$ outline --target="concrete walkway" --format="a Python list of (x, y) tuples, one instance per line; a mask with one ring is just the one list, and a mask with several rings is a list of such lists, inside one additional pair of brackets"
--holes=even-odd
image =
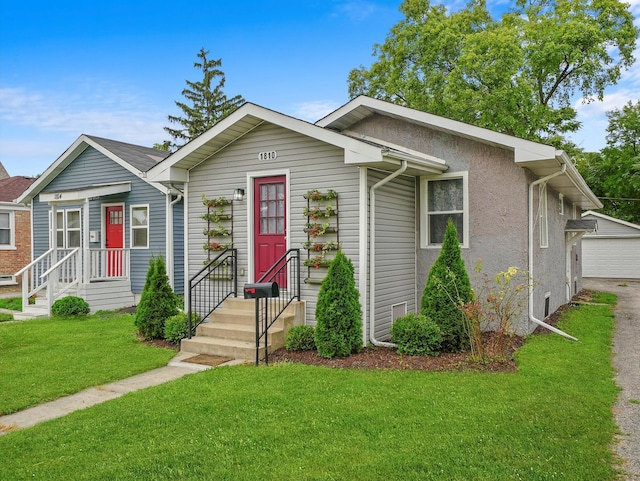
[(640, 280), (623, 280), (584, 278), (583, 287), (590, 290), (613, 293), (619, 298), (615, 310), (616, 326), (614, 335), (613, 356), (613, 364), (616, 370), (616, 382), (622, 388), (614, 408), (614, 413), (620, 433), (617, 437), (617, 443), (614, 447), (615, 451), (623, 462), (623, 468), (627, 473), (626, 481), (640, 481)]
[[(33, 426), (41, 422), (61, 417), (77, 410), (86, 408), (121, 396), (127, 393), (154, 386), (174, 380), (189, 374), (212, 368), (209, 366), (185, 362), (183, 360), (196, 354), (184, 353), (179, 353), (167, 366), (159, 368), (128, 378), (105, 385), (86, 389), (75, 394), (71, 395), (8, 415), (0, 416), (0, 435), (17, 430)], [(244, 361), (230, 361), (220, 365), (232, 365), (242, 363)]]

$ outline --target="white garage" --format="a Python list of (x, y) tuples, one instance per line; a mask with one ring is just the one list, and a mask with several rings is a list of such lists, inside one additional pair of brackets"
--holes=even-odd
[(582, 239), (582, 259), (583, 277), (620, 278), (640, 278), (640, 225), (630, 223), (602, 214), (587, 210), (583, 215), (583, 219), (592, 219), (597, 221), (597, 232), (586, 234)]

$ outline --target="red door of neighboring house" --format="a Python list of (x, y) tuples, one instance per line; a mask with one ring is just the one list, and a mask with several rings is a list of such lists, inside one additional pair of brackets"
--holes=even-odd
[[(286, 251), (286, 201), (285, 176), (257, 178), (254, 181), (254, 228), (255, 280), (259, 279)], [(284, 282), (280, 281), (280, 287), (286, 287), (286, 277)]]
[(106, 260), (106, 274), (110, 277), (117, 277), (123, 274), (123, 232), (123, 206), (108, 206), (105, 210), (105, 247), (108, 249), (118, 249), (117, 251), (111, 252), (107, 251)]

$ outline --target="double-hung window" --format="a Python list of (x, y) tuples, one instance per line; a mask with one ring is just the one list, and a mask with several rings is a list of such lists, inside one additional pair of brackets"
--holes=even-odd
[(149, 205), (135, 205), (131, 207), (131, 227), (130, 240), (131, 248), (149, 248)]
[(15, 237), (13, 224), (14, 222), (14, 217), (12, 212), (0, 212), (0, 249), (13, 249), (15, 246)]
[(448, 221), (452, 220), (457, 230), (458, 239), (462, 247), (468, 247), (469, 241), (468, 226), (469, 222), (468, 183), (467, 171), (453, 174), (445, 174), (434, 177), (422, 177), (421, 182), (421, 188), (423, 212), (421, 226), (421, 247), (438, 247), (442, 245)]
[(59, 248), (73, 248), (81, 246), (81, 230), (80, 209), (69, 209), (67, 210), (58, 210), (56, 213), (56, 246)]

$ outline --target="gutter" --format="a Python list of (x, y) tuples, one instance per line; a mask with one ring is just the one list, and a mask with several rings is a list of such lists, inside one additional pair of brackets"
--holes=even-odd
[(173, 206), (182, 200), (183, 196), (179, 190), (177, 196), (174, 200), (171, 200), (172, 193), (170, 191), (167, 195), (166, 220), (166, 265), (171, 288), (175, 289), (174, 280), (174, 244), (173, 240), (174, 236), (173, 213)]
[(540, 320), (535, 317), (533, 311), (534, 287), (533, 283), (534, 279), (534, 265), (533, 244), (534, 218), (533, 193), (534, 187), (540, 184), (548, 182), (552, 178), (565, 174), (567, 166), (563, 161), (561, 170), (536, 180), (529, 185), (529, 212), (528, 245), (528, 266), (530, 282), (528, 288), (529, 292), (528, 305), (528, 316), (530, 321), (574, 341), (578, 341), (578, 339), (568, 334), (563, 331)]
[(405, 172), (408, 168), (408, 164), (407, 160), (403, 160), (400, 169), (381, 180), (375, 184), (370, 188), (370, 208), (369, 221), (370, 225), (369, 236), (370, 280), (369, 289), (370, 293), (369, 298), (370, 319), (369, 334), (369, 338), (372, 344), (376, 346), (396, 348), (397, 344), (379, 341), (375, 337), (375, 260), (375, 235), (376, 231), (375, 200), (375, 194), (377, 189)]

